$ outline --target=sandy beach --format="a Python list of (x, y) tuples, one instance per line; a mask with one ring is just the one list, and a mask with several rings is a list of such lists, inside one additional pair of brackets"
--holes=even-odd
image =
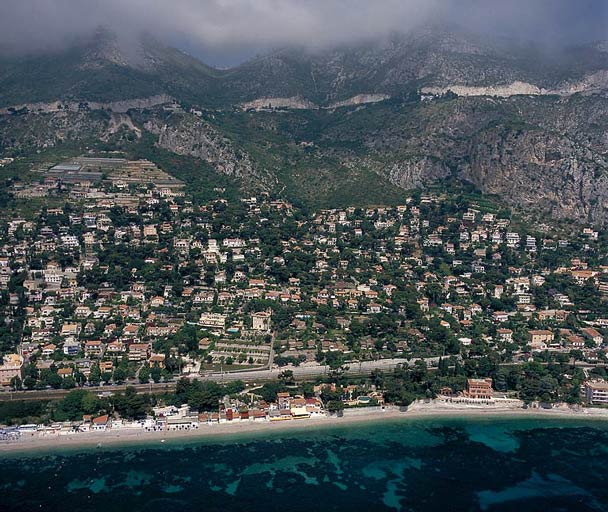
[(335, 426), (342, 426), (399, 420), (412, 420), (424, 418), (488, 418), (575, 419), (608, 420), (608, 409), (600, 409), (556, 407), (551, 409), (533, 408), (528, 409), (514, 408), (479, 407), (438, 403), (414, 403), (405, 411), (389, 407), (382, 411), (359, 409), (345, 412), (344, 416), (329, 416), (300, 420), (252, 422), (236, 422), (217, 424), (201, 424), (198, 429), (179, 431), (163, 431), (149, 432), (138, 429), (120, 429), (70, 434), (25, 434), (18, 440), (0, 441), (0, 453), (8, 454), (18, 452), (50, 453), (57, 450), (113, 447), (143, 444), (171, 444), (188, 440), (194, 441), (243, 434), (262, 434), (272, 437), (273, 433), (292, 430), (296, 432)]

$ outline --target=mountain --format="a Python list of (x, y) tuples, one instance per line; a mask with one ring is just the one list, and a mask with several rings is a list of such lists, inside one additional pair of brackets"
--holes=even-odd
[[(177, 174), (182, 166), (224, 176), (245, 192), (267, 190), (313, 206), (396, 202), (404, 190), (459, 179), (473, 184), (483, 192), (498, 195), (512, 205), (560, 218), (603, 224), (608, 222), (608, 45), (601, 43), (551, 50), (435, 27), (351, 46), (313, 51), (295, 48), (282, 49), (227, 70), (215, 70), (192, 57), (147, 38), (126, 47), (112, 34), (102, 30), (92, 41), (53, 55), (0, 59), (0, 152), (26, 156), (45, 148), (110, 149), (159, 158)], [(191, 182), (204, 187), (192, 169)]]
[(300, 98), (312, 106), (328, 106), (361, 95), (398, 96), (421, 87), (430, 89), (507, 87), (513, 84), (526, 84), (528, 88), (567, 94), (602, 85), (608, 88), (608, 51), (605, 45), (595, 44), (545, 52), (537, 48), (504, 41), (496, 42), (465, 33), (435, 27), (406, 34), (394, 34), (386, 39), (315, 52), (290, 47), (256, 59), (229, 70), (216, 70), (177, 50), (164, 46), (148, 36), (125, 47), (113, 33), (100, 30), (91, 41), (60, 53), (21, 58), (0, 58), (0, 107), (58, 100), (108, 102), (166, 94), (208, 108), (226, 108), (263, 98)]

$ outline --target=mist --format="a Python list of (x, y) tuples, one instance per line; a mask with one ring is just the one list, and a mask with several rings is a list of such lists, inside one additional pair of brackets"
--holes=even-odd
[(553, 46), (608, 38), (608, 2), (601, 0), (508, 0), (303, 0), (4, 0), (0, 6), (0, 52), (19, 55), (55, 51), (91, 37), (101, 25), (117, 33), (123, 41), (134, 41), (143, 33), (148, 33), (166, 44), (175, 46), (215, 65), (232, 65), (271, 48), (296, 45), (314, 49), (354, 43), (396, 32), (405, 32), (424, 24), (451, 23), (475, 32), (494, 34), (519, 40), (531, 40), (547, 46)]

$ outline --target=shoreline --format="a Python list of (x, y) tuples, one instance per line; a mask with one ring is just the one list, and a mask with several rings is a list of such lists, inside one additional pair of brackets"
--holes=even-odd
[(50, 454), (62, 450), (85, 451), (92, 448), (108, 448), (135, 447), (152, 443), (156, 446), (169, 446), (182, 441), (201, 442), (225, 437), (229, 439), (240, 434), (268, 434), (267, 438), (278, 432), (309, 432), (319, 428), (350, 426), (373, 423), (381, 424), (388, 421), (402, 421), (422, 419), (518, 419), (527, 419), (593, 420), (597, 421), (608, 420), (608, 409), (584, 409), (557, 408), (547, 409), (491, 408), (437, 404), (414, 403), (405, 411), (401, 411), (397, 408), (388, 408), (383, 411), (365, 411), (365, 409), (354, 409), (350, 415), (347, 410), (344, 416), (330, 416), (302, 420), (226, 423), (209, 425), (201, 424), (198, 429), (179, 431), (161, 431), (151, 432), (135, 429), (122, 429), (59, 435), (55, 434), (47, 435), (26, 434), (18, 440), (0, 441), (0, 456), (22, 453), (40, 455)]

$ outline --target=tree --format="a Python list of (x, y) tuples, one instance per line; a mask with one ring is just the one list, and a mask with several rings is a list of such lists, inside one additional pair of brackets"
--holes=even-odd
[(145, 384), (149, 382), (150, 380), (151, 372), (150, 367), (146, 364), (145, 363), (140, 370), (138, 375), (140, 383)]
[(260, 395), (264, 401), (268, 402), (272, 402), (276, 401), (277, 397), (277, 393), (284, 391), (285, 387), (281, 382), (274, 381), (265, 383), (262, 387), (256, 390), (256, 394)]
[(118, 366), (114, 370), (112, 378), (113, 379), (115, 383), (123, 383), (125, 380), (127, 376), (126, 372), (122, 367)]
[(150, 396), (146, 394), (138, 394), (133, 386), (128, 386), (124, 394), (117, 394), (112, 397), (112, 401), (115, 409), (121, 416), (129, 418), (137, 419), (145, 417), (147, 412), (150, 407)]
[(89, 382), (93, 385), (99, 385), (99, 384), (101, 380), (101, 374), (99, 366), (96, 362), (91, 366), (91, 370), (89, 376)]
[(239, 393), (245, 389), (245, 385), (243, 381), (241, 380), (237, 380), (229, 382), (224, 386), (225, 388), (225, 393), (229, 395), (231, 395)]
[(30, 390), (35, 388), (37, 382), (36, 379), (30, 376), (26, 376), (23, 381), (23, 385), (25, 389)]
[(221, 386), (214, 382), (203, 382), (195, 381), (196, 383), (188, 393), (188, 398), (187, 403), (192, 407), (200, 411), (218, 410), (219, 405), (219, 401), (223, 394)]
[(448, 375), (449, 369), (449, 365), (447, 359), (441, 358), (440, 358), (438, 362), (438, 371), (441, 376), (445, 376)]
[(50, 372), (47, 378), (47, 382), (52, 388), (57, 389), (61, 388), (63, 380), (56, 372)]
[(156, 383), (160, 382), (162, 373), (160, 368), (159, 368), (157, 364), (155, 364), (150, 370), (150, 375), (154, 383)]
[(85, 384), (87, 380), (86, 376), (82, 372), (78, 371), (75, 371), (74, 375), (74, 379), (77, 385), (81, 387)]
[(293, 385), (295, 382), (294, 378), (294, 374), (292, 370), (285, 370), (280, 373), (278, 377), (279, 381), (283, 383), (285, 385)]
[(331, 413), (336, 413), (340, 414), (345, 408), (345, 404), (340, 400), (332, 400), (327, 403), (327, 410)]
[(18, 390), (22, 388), (22, 381), (20, 377), (19, 376), (15, 376), (10, 379), (10, 385), (13, 390)]
[(76, 381), (72, 376), (68, 376), (64, 378), (63, 378), (61, 387), (64, 389), (72, 389), (76, 387)]
[[(87, 413), (91, 403), (89, 398), (86, 397), (92, 394), (83, 389), (76, 389), (71, 391), (59, 402), (57, 407), (53, 413), (53, 418), (59, 421), (72, 420), (78, 420), (82, 419), (83, 414)], [(87, 410), (86, 411), (84, 406), (86, 398)]]
[(92, 393), (88, 392), (88, 393), (84, 395), (81, 401), (81, 406), (83, 411), (87, 414), (96, 414), (100, 407), (100, 399)]

